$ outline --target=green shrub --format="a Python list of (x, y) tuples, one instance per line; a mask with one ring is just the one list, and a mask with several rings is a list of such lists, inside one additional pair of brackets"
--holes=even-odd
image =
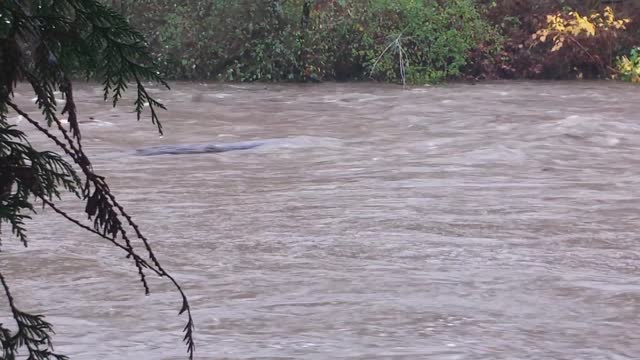
[(619, 75), (618, 76), (621, 80), (636, 83), (640, 83), (640, 48), (633, 48), (630, 52), (628, 57), (624, 55), (618, 58), (616, 62), (616, 69)]
[(378, 80), (389, 81), (432, 82), (459, 76), (471, 50), (496, 35), (494, 30), (483, 21), (472, 0), (437, 1), (433, 0), (325, 0), (307, 1), (308, 18), (304, 15), (305, 0), (232, 0), (194, 1), (179, 3), (167, 0), (122, 0), (123, 10), (151, 41), (151, 46), (165, 74), (171, 78), (223, 79), (237, 81), (266, 81), (299, 80), (316, 77), (322, 79), (362, 79), (371, 76)]
[[(481, 18), (472, 0), (453, 0), (445, 2), (401, 0), (398, 1), (380, 1), (372, 8), (374, 21), (379, 20), (373, 26), (377, 31), (370, 32), (373, 36), (387, 34), (387, 38), (382, 41), (378, 38), (372, 37), (374, 48), (369, 49), (367, 67), (377, 73), (385, 80), (397, 80), (401, 75), (399, 65), (401, 55), (406, 65), (406, 79), (411, 82), (434, 82), (461, 75), (461, 70), (467, 63), (469, 53), (473, 48), (497, 35)], [(371, 61), (376, 54), (381, 54), (391, 42), (391, 49), (380, 60), (374, 69)], [(381, 19), (378, 15), (390, 12), (395, 13), (391, 23), (386, 19)]]

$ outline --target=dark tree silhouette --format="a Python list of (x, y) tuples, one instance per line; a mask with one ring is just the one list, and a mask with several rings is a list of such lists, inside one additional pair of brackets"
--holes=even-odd
[[(186, 314), (187, 322), (184, 330), (188, 356), (192, 360), (194, 351), (193, 333), (194, 325), (187, 297), (178, 283), (159, 263), (147, 239), (110, 190), (105, 178), (95, 173), (90, 160), (83, 150), (71, 79), (82, 77), (99, 80), (103, 83), (105, 101), (110, 99), (115, 107), (129, 85), (135, 86), (137, 97), (134, 104), (138, 119), (147, 105), (153, 122), (162, 134), (157, 110), (165, 108), (146, 91), (143, 81), (155, 81), (169, 87), (159, 76), (142, 35), (133, 29), (119, 13), (95, 0), (0, 0), (0, 228), (0, 241), (8, 233), (7, 229), (27, 247), (28, 241), (24, 220), (34, 213), (37, 203), (50, 208), (71, 223), (95, 234), (123, 250), (137, 268), (145, 293), (149, 293), (146, 276), (150, 273), (170, 280), (182, 297), (181, 314)], [(53, 352), (51, 337), (53, 327), (41, 316), (21, 311), (12, 295), (6, 278), (0, 268), (0, 280), (15, 326), (0, 324), (0, 359), (14, 360), (19, 352), (28, 354), (28, 360), (67, 358)], [(23, 118), (58, 147), (59, 152), (39, 151), (28, 142), (28, 135), (8, 123), (8, 113), (15, 113)], [(19, 81), (28, 83), (37, 96), (36, 102), (41, 111), (44, 122), (37, 121), (13, 101), (14, 89)], [(72, 217), (58, 207), (61, 192), (72, 192), (84, 202), (90, 225)], [(53, 94), (59, 91), (66, 101), (60, 110)], [(62, 114), (68, 117), (68, 130), (61, 121)]]

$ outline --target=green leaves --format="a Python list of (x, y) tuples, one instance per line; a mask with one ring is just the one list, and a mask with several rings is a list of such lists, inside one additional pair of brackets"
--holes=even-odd
[(8, 38), (10, 31), (12, 27), (13, 17), (11, 13), (8, 8), (2, 7), (0, 10), (0, 40), (4, 40)]
[[(155, 0), (153, 8), (145, 1), (125, 0), (138, 27), (157, 40), (151, 44), (164, 73), (173, 78), (204, 79), (217, 76), (221, 79), (233, 81), (272, 81), (303, 80), (317, 77), (322, 78), (361, 79), (368, 78), (375, 62), (390, 42), (386, 37), (403, 32), (402, 50), (406, 51), (405, 76), (411, 82), (438, 81), (459, 75), (469, 56), (469, 51), (483, 41), (498, 35), (480, 17), (473, 0), (438, 1), (434, 0), (393, 0), (318, 1), (300, 0), (236, 0), (195, 1), (177, 6), (169, 0)], [(387, 81), (396, 81), (402, 78), (399, 47), (395, 47), (380, 59), (373, 74), (374, 78)], [(311, 3), (306, 8), (309, 13), (305, 16), (305, 3)]]
[(630, 82), (635, 83), (640, 83), (640, 48), (633, 48), (630, 52), (628, 57), (623, 55), (617, 59), (616, 64), (616, 69), (618, 76), (621, 80)]
[[(368, 59), (367, 66), (373, 70), (375, 64), (377, 78), (385, 80), (402, 80), (405, 69), (408, 82), (416, 83), (428, 83), (437, 82), (459, 75), (463, 66), (467, 63), (469, 51), (479, 44), (495, 35), (489, 26), (481, 18), (472, 0), (456, 0), (439, 3), (434, 1), (420, 1), (402, 0), (388, 5), (380, 3), (376, 8), (379, 13), (395, 12), (395, 16), (373, 16), (369, 26), (377, 29), (377, 33), (392, 34), (401, 30), (404, 35), (402, 41), (390, 40), (374, 40), (377, 57)], [(394, 51), (385, 51), (392, 43)]]

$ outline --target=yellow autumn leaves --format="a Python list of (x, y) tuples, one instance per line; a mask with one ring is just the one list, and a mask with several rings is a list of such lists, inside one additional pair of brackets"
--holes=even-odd
[(591, 58), (591, 60), (598, 61), (605, 67), (611, 71), (610, 77), (635, 83), (640, 83), (640, 48), (632, 48), (628, 56), (621, 56), (616, 59), (615, 64), (606, 64), (600, 57), (592, 55), (588, 43), (581, 43), (585, 38), (609, 35), (601, 40), (611, 41), (610, 36), (615, 37), (618, 30), (626, 30), (626, 25), (632, 21), (628, 18), (616, 18), (614, 12), (611, 7), (605, 7), (601, 13), (597, 12), (584, 16), (575, 11), (563, 12), (547, 15), (546, 26), (532, 35), (533, 45), (544, 43), (551, 39), (554, 43), (550, 51), (555, 52), (563, 48), (567, 41), (579, 48), (581, 53)]
[(631, 21), (629, 18), (620, 19), (616, 19), (613, 11), (610, 7), (606, 7), (602, 13), (594, 13), (589, 16), (583, 16), (574, 11), (568, 12), (566, 17), (563, 13), (552, 14), (547, 16), (547, 24), (546, 28), (541, 29), (531, 36), (533, 39), (542, 43), (546, 42), (547, 38), (552, 37), (554, 44), (551, 50), (552, 52), (560, 50), (564, 45), (565, 41), (570, 37), (574, 38), (584, 34), (586, 37), (595, 36), (597, 32), (610, 30), (625, 29), (625, 25)]
[(619, 57), (616, 62), (616, 69), (618, 73), (618, 78), (625, 81), (629, 81), (635, 83), (640, 83), (640, 48), (635, 48), (630, 51), (629, 57), (625, 56)]
[(627, 77), (630, 82), (636, 83), (640, 83), (640, 67), (637, 63), (633, 63), (628, 57), (624, 56), (619, 59), (617, 64), (617, 68), (619, 72)]

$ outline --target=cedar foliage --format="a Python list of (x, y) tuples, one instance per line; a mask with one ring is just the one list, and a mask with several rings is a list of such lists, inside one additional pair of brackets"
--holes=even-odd
[[(27, 247), (28, 239), (25, 222), (35, 211), (37, 203), (49, 208), (74, 224), (101, 237), (123, 250), (135, 265), (145, 292), (149, 293), (146, 276), (150, 273), (170, 280), (182, 297), (182, 306), (179, 313), (187, 316), (184, 339), (189, 357), (193, 358), (194, 348), (193, 335), (194, 325), (187, 297), (178, 283), (159, 263), (147, 239), (110, 190), (105, 178), (95, 173), (90, 160), (84, 152), (71, 79), (82, 77), (102, 81), (105, 99), (116, 105), (131, 83), (135, 88), (137, 96), (134, 105), (139, 120), (145, 107), (149, 108), (152, 121), (162, 133), (157, 111), (166, 108), (148, 93), (143, 82), (154, 81), (169, 87), (159, 76), (143, 36), (131, 27), (121, 15), (96, 0), (0, 0), (0, 231), (0, 240), (10, 233)], [(13, 360), (20, 354), (27, 354), (30, 360), (67, 359), (64, 355), (54, 353), (52, 342), (52, 325), (42, 316), (21, 311), (13, 298), (7, 280), (0, 268), (0, 279), (15, 325), (0, 324), (0, 359)], [(60, 153), (39, 150), (30, 145), (27, 134), (7, 122), (9, 112), (18, 114), (56, 145)], [(19, 81), (28, 83), (37, 96), (36, 103), (42, 113), (43, 122), (36, 120), (13, 101), (13, 91)], [(57, 204), (63, 192), (71, 192), (83, 201), (90, 224), (86, 225), (60, 209)], [(60, 109), (54, 96), (59, 91), (66, 101)], [(60, 119), (66, 115), (68, 119), (68, 130)]]

